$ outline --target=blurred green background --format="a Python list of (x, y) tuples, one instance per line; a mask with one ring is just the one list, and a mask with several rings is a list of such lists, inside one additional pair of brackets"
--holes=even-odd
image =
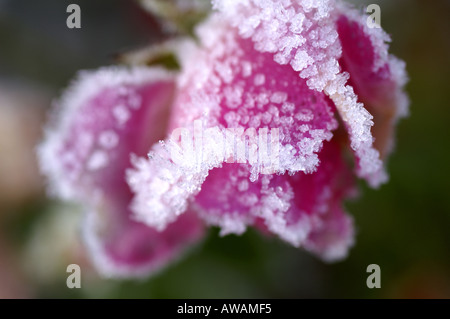
[[(334, 264), (327, 264), (274, 238), (264, 237), (252, 230), (240, 237), (230, 236), (219, 238), (217, 229), (212, 229), (206, 239), (175, 264), (171, 265), (152, 278), (144, 281), (118, 281), (99, 278), (89, 264), (78, 238), (79, 215), (76, 208), (47, 199), (36, 167), (33, 149), (40, 137), (46, 110), (79, 69), (93, 69), (113, 63), (117, 53), (161, 40), (164, 36), (155, 19), (140, 9), (133, 1), (115, 0), (53, 1), (0, 0), (0, 298), (111, 298), (244, 298), (450, 298), (450, 151), (449, 146), (450, 96), (450, 0), (353, 1), (359, 8), (372, 2), (381, 5), (381, 25), (392, 37), (391, 52), (406, 61), (410, 79), (407, 89), (411, 100), (411, 116), (399, 124), (396, 150), (389, 163), (390, 182), (378, 190), (371, 190), (361, 183), (361, 198), (347, 204), (348, 210), (354, 217), (357, 228), (356, 244), (345, 261)], [(76, 262), (82, 266), (82, 289), (66, 288), (66, 265)], [(82, 29), (66, 28), (66, 8), (69, 3), (78, 3), (82, 10)], [(381, 266), (381, 289), (368, 289), (366, 285), (366, 266), (374, 263)]]

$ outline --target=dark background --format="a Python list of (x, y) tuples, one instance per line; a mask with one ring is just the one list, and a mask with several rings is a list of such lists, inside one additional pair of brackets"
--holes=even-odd
[[(93, 69), (113, 63), (117, 53), (152, 43), (163, 38), (155, 20), (140, 9), (133, 1), (117, 0), (54, 1), (50, 0), (0, 0), (0, 297), (67, 297), (210, 298), (259, 298), (338, 297), (383, 298), (450, 297), (450, 176), (449, 166), (450, 78), (450, 0), (353, 1), (358, 5), (376, 3), (381, 6), (381, 25), (392, 37), (391, 53), (406, 61), (410, 79), (407, 89), (411, 100), (411, 116), (399, 124), (396, 150), (389, 162), (390, 182), (378, 190), (371, 190), (361, 183), (361, 198), (347, 204), (348, 211), (354, 216), (357, 232), (356, 244), (347, 260), (336, 264), (325, 264), (308, 254), (274, 238), (265, 238), (251, 230), (241, 237), (231, 236), (219, 238), (217, 229), (212, 229), (204, 242), (153, 278), (142, 281), (117, 281), (98, 278), (86, 259), (77, 237), (78, 214), (75, 208), (46, 199), (42, 181), (36, 172), (33, 148), (40, 137), (44, 112), (80, 69)], [(66, 287), (66, 265), (77, 262), (82, 265), (82, 288), (71, 290)], [(82, 13), (82, 29), (66, 28), (66, 8), (69, 3), (79, 3)], [(366, 285), (366, 267), (373, 263), (381, 266), (382, 289), (368, 289)]]

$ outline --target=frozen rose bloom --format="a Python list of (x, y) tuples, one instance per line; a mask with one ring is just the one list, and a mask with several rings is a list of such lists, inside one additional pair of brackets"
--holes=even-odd
[(343, 202), (356, 194), (355, 179), (360, 176), (375, 188), (388, 179), (383, 162), (393, 148), (392, 137), (396, 121), (407, 113), (408, 101), (403, 89), (406, 79), (404, 64), (387, 53), (388, 36), (381, 30), (367, 28), (365, 17), (339, 1), (230, 1), (214, 1), (215, 12), (195, 30), (198, 42), (188, 41), (172, 42), (169, 47), (177, 57), (181, 70), (177, 75), (154, 67), (110, 68), (81, 74), (57, 105), (44, 140), (39, 149), (41, 169), (49, 178), (49, 191), (57, 197), (82, 203), (87, 211), (83, 225), (83, 235), (93, 261), (101, 273), (112, 276), (135, 276), (148, 274), (160, 268), (201, 237), (204, 223), (220, 227), (222, 235), (231, 233), (242, 234), (250, 225), (273, 233), (296, 247), (302, 247), (329, 262), (344, 258), (354, 241), (353, 221), (343, 208)]
[[(387, 54), (389, 36), (379, 29), (366, 26), (367, 18), (341, 1), (325, 0), (319, 1), (217, 0), (212, 3), (216, 11), (195, 30), (200, 44), (185, 43), (178, 48), (182, 71), (177, 80), (177, 90), (165, 141), (153, 145), (148, 158), (134, 159), (134, 169), (128, 170), (128, 182), (135, 195), (131, 207), (136, 219), (162, 232), (188, 212), (195, 211), (207, 224), (220, 227), (222, 235), (231, 233), (242, 234), (248, 226), (263, 227), (295, 246), (305, 248), (329, 262), (344, 258), (353, 243), (353, 219), (345, 213), (343, 202), (356, 194), (355, 177), (363, 178), (374, 188), (387, 181), (384, 161), (392, 150), (394, 126), (398, 119), (407, 114), (408, 100), (403, 90), (406, 79), (404, 63)], [(273, 144), (268, 165), (260, 155), (250, 160), (251, 154), (258, 154), (263, 145), (248, 145), (245, 151), (247, 162), (241, 163), (236, 157), (236, 145), (227, 142), (243, 132), (260, 132), (265, 129), (277, 133), (279, 143)]]
[(166, 130), (168, 116), (174, 95), (175, 85), (173, 74), (159, 68), (144, 68), (134, 67), (129, 69), (112, 67), (93, 72), (81, 72), (76, 80), (54, 107), (45, 135), (45, 139), (38, 149), (41, 170), (49, 179), (49, 193), (59, 198), (74, 201), (83, 205), (86, 212), (82, 232), (90, 256), (99, 272), (106, 276), (124, 277), (148, 275), (179, 256), (180, 252), (200, 238), (203, 233), (203, 224), (194, 214), (188, 213), (161, 232), (134, 220), (129, 205), (133, 195), (126, 182), (125, 175), (126, 168), (131, 167), (131, 156), (144, 156), (151, 145), (163, 137)]

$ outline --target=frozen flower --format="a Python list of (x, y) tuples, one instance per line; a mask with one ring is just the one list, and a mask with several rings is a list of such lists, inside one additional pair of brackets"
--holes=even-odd
[[(132, 207), (138, 219), (161, 230), (184, 214), (185, 210), (193, 207), (208, 224), (219, 226), (223, 234), (244, 232), (248, 225), (261, 225), (296, 246), (302, 246), (329, 260), (343, 258), (353, 240), (352, 220), (343, 210), (342, 202), (355, 194), (354, 175), (366, 179), (374, 188), (388, 179), (382, 161), (390, 151), (392, 130), (396, 120), (407, 113), (407, 99), (402, 90), (405, 80), (403, 63), (388, 55), (386, 42), (390, 39), (382, 30), (367, 28), (365, 17), (339, 1), (230, 1), (214, 1), (216, 12), (204, 23), (197, 28), (197, 37), (201, 42), (198, 49), (184, 46), (180, 56), (182, 71), (178, 79), (178, 94), (173, 106), (167, 140), (152, 147), (149, 158), (135, 161), (135, 169), (128, 173), (128, 181), (136, 195)], [(217, 140), (228, 133), (226, 128), (247, 129), (279, 128), (279, 156), (275, 174), (260, 174), (263, 162), (238, 164), (228, 161), (235, 153)], [(182, 162), (173, 156), (185, 142), (169, 134), (180, 127), (191, 131), (190, 136), (195, 136), (195, 122), (201, 122), (203, 128), (219, 128), (219, 135), (202, 134), (202, 155), (182, 157)], [(354, 165), (346, 160), (348, 149), (353, 151)]]
[[(61, 111), (40, 150), (42, 170), (50, 177), (51, 189), (61, 197), (81, 201), (89, 208), (83, 233), (100, 270), (109, 275), (143, 273), (163, 264), (181, 248), (200, 237), (202, 229), (200, 219), (207, 224), (220, 227), (222, 235), (243, 233), (249, 225), (274, 233), (294, 246), (302, 247), (328, 261), (338, 260), (346, 256), (354, 235), (352, 218), (344, 211), (343, 202), (356, 194), (355, 177), (364, 178), (371, 186), (377, 187), (388, 179), (383, 162), (393, 148), (392, 136), (396, 121), (407, 113), (408, 101), (403, 89), (406, 79), (403, 63), (387, 53), (389, 37), (381, 30), (367, 28), (365, 17), (340, 1), (317, 1), (213, 0), (214, 12), (196, 30), (197, 42), (186, 40), (171, 44), (181, 69), (176, 75), (153, 68), (112, 69), (81, 76), (77, 85), (68, 92), (60, 105)], [(254, 135), (269, 132), (265, 137), (273, 141), (269, 145)], [(150, 149), (148, 158), (142, 157)]]

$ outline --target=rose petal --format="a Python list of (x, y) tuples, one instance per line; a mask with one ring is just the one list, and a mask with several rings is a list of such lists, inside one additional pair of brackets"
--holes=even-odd
[(95, 266), (104, 276), (113, 277), (139, 277), (148, 276), (158, 271), (172, 261), (179, 259), (186, 248), (198, 241), (204, 235), (204, 227), (195, 214), (187, 213), (170, 225), (162, 232), (130, 219), (132, 213), (128, 207), (132, 197), (131, 192), (123, 198), (104, 198), (88, 211), (83, 226), (83, 236), (90, 254)]
[(45, 140), (38, 149), (41, 169), (49, 179), (51, 192), (63, 199), (83, 199), (91, 197), (91, 192), (97, 189), (107, 192), (113, 191), (116, 186), (120, 192), (127, 187), (123, 182), (125, 168), (129, 165), (131, 153), (145, 154), (151, 144), (164, 137), (168, 114), (175, 90), (173, 75), (160, 69), (131, 68), (133, 69), (105, 68), (95, 72), (81, 72), (78, 78), (56, 105), (50, 119), (50, 124), (46, 130)]
[[(202, 46), (196, 56), (183, 62), (184, 70), (180, 77), (180, 88), (171, 118), (170, 131), (180, 128), (191, 128), (194, 121), (201, 121), (204, 130), (214, 127), (233, 129), (244, 134), (252, 130), (259, 135), (266, 129), (269, 133), (276, 129), (279, 136), (280, 157), (274, 172), (280, 173), (304, 171), (313, 172), (318, 164), (317, 155), (324, 141), (332, 139), (331, 131), (337, 128), (338, 124), (334, 117), (335, 108), (327, 96), (308, 87), (306, 80), (299, 78), (297, 73), (291, 67), (279, 64), (273, 60), (272, 54), (257, 51), (251, 40), (242, 38), (221, 16), (215, 15), (197, 29), (197, 33), (202, 42)], [(261, 168), (261, 160), (256, 163), (248, 163)], [(190, 63), (193, 59), (197, 63)], [(253, 177), (257, 177), (257, 172)]]
[(326, 142), (319, 155), (320, 164), (316, 172), (312, 174), (307, 174), (300, 172), (292, 176), (288, 175), (268, 175), (260, 176), (258, 180), (253, 182), (249, 181), (250, 173), (249, 166), (240, 164), (224, 164), (222, 168), (213, 169), (204, 182), (201, 190), (195, 199), (195, 206), (205, 220), (210, 224), (221, 227), (221, 235), (232, 233), (242, 234), (248, 225), (264, 223), (265, 229), (276, 234), (296, 247), (302, 246), (316, 253), (324, 259), (330, 261), (339, 259), (344, 257), (353, 240), (353, 231), (351, 219), (342, 212), (341, 205), (344, 200), (356, 195), (354, 176), (349, 165), (344, 161), (341, 145), (334, 139), (330, 142)]
[(298, 173), (292, 176), (277, 176), (272, 178), (262, 190), (261, 217), (265, 219), (267, 228), (278, 235), (283, 239), (295, 246), (302, 246), (307, 242), (310, 235), (322, 228), (323, 222), (336, 205), (342, 205), (342, 201), (356, 195), (354, 180), (350, 167), (344, 160), (340, 144), (333, 140), (325, 144), (319, 156), (321, 162), (315, 174)]
[(329, 96), (335, 105), (349, 133), (352, 148), (357, 156), (357, 174), (368, 181), (370, 185), (375, 187), (388, 180), (379, 153), (373, 146), (374, 141), (371, 131), (373, 116), (365, 109), (363, 104), (358, 102), (358, 98), (351, 86), (347, 84), (348, 78), (348, 73), (342, 72), (339, 63), (342, 53), (342, 49), (338, 36), (336, 20), (341, 14), (341, 10), (347, 10), (349, 6), (345, 6), (340, 2), (328, 0), (313, 1), (305, 0), (295, 1), (289, 0), (285, 1), (263, 2), (256, 0), (216, 0), (213, 6), (222, 13), (239, 32), (242, 37), (252, 39), (256, 50), (273, 54), (273, 59), (281, 65), (290, 64), (294, 70), (299, 71), (299, 76), (307, 80), (309, 88), (322, 92)]
[(331, 207), (327, 213), (323, 216), (318, 224), (316, 224), (315, 229), (309, 234), (307, 239), (304, 244), (305, 249), (321, 257), (324, 261), (331, 262), (342, 260), (347, 256), (349, 248), (353, 247), (354, 241), (354, 236), (353, 219), (341, 209), (339, 202), (336, 205)]
[(341, 67), (351, 75), (348, 84), (354, 88), (359, 99), (374, 117), (374, 124), (372, 131), (375, 138), (374, 145), (384, 158), (392, 151), (394, 128), (398, 119), (408, 114), (408, 99), (403, 89), (407, 79), (404, 62), (388, 54), (388, 47), (386, 43), (390, 41), (390, 37), (378, 28), (368, 28), (365, 16), (359, 16), (355, 11), (347, 10), (336, 21), (343, 52), (340, 62)]
[(156, 230), (132, 220), (129, 205), (133, 196), (126, 182), (125, 171), (131, 166), (130, 157), (133, 153), (141, 157), (153, 143), (164, 136), (175, 87), (173, 75), (161, 69), (139, 68), (107, 68), (94, 72), (84, 72), (64, 96), (59, 104), (51, 127), (46, 133), (46, 139), (39, 149), (40, 164), (43, 172), (49, 177), (52, 192), (59, 197), (76, 201), (85, 205), (87, 211), (84, 236), (92, 258), (100, 273), (109, 276), (142, 276), (154, 271), (176, 256), (177, 252), (199, 238), (203, 230), (201, 222), (195, 217), (188, 215), (162, 233)]

